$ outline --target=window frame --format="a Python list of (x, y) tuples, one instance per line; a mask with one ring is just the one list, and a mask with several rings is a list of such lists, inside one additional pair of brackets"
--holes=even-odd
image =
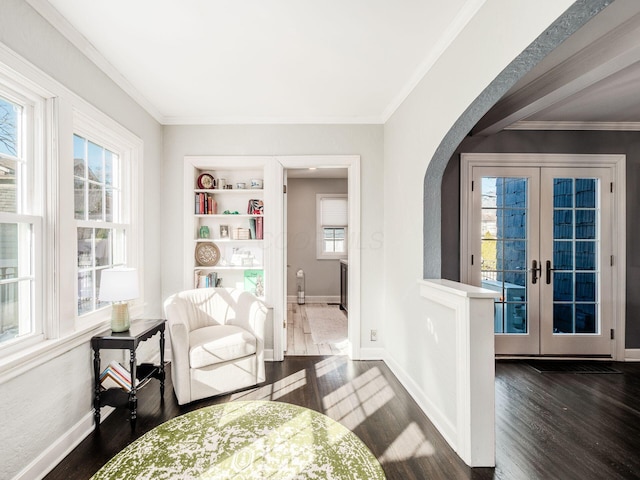
[[(123, 229), (125, 233), (125, 250), (122, 265), (135, 268), (141, 273), (143, 245), (140, 224), (142, 216), (140, 211), (143, 197), (140, 171), (140, 160), (142, 156), (142, 141), (115, 122), (105, 120), (75, 109), (73, 113), (73, 127), (72, 136), (77, 135), (118, 155), (120, 163), (120, 212), (118, 221), (79, 220), (75, 218), (75, 208), (73, 213), (74, 235), (75, 278), (77, 283), (78, 275), (77, 250), (77, 234), (79, 228), (109, 229), (113, 232)], [(111, 314), (110, 304), (99, 306), (90, 312), (78, 314), (78, 288), (74, 288), (75, 327), (80, 328), (103, 322), (109, 319)], [(131, 313), (133, 317), (141, 311), (144, 304), (144, 283), (140, 281), (140, 297), (129, 302)], [(70, 174), (72, 186), (75, 176), (72, 170)]]
[[(349, 211), (348, 198), (348, 194), (324, 194), (320, 193), (316, 195), (316, 260), (336, 260), (348, 258), (348, 217)], [(345, 211), (347, 215), (347, 224), (345, 225), (322, 224), (322, 212), (321, 208), (322, 200), (330, 198), (344, 198), (346, 205)], [(344, 228), (344, 237), (345, 247), (344, 252), (329, 252), (325, 251), (324, 232), (325, 228)]]
[(19, 150), (15, 155), (0, 154), (1, 157), (16, 163), (16, 212), (0, 212), (0, 223), (13, 223), (31, 226), (32, 241), (28, 259), (32, 264), (31, 271), (24, 278), (32, 278), (30, 286), (31, 293), (28, 300), (20, 300), (29, 303), (30, 309), (31, 332), (21, 337), (17, 337), (0, 344), (0, 358), (7, 357), (44, 341), (47, 331), (47, 323), (45, 317), (45, 304), (49, 301), (51, 289), (42, 288), (45, 284), (47, 249), (45, 211), (44, 200), (47, 195), (45, 166), (46, 136), (44, 132), (49, 127), (46, 114), (49, 105), (43, 91), (16, 77), (15, 73), (0, 71), (0, 96), (6, 100), (22, 107), (21, 124), (18, 128)]

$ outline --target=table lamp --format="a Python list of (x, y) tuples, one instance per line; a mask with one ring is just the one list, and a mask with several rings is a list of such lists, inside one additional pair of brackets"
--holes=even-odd
[(112, 307), (111, 328), (113, 332), (123, 332), (129, 330), (130, 324), (128, 305), (127, 301), (139, 297), (138, 279), (137, 270), (134, 268), (127, 268), (122, 267), (103, 270), (101, 276), (99, 299), (100, 301), (113, 302)]

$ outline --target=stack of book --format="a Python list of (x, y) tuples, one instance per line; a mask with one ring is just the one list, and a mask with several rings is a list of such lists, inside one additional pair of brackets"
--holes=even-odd
[[(111, 361), (106, 368), (100, 375), (100, 380), (102, 387), (106, 389), (113, 388), (120, 388), (130, 393), (132, 386), (131, 375), (129, 371), (116, 361)], [(140, 383), (136, 378), (136, 386)]]
[(249, 219), (250, 226), (249, 231), (250, 229), (250, 238), (253, 239), (263, 240), (263, 217), (257, 217)]
[(204, 193), (195, 193), (195, 214), (217, 214), (217, 203), (212, 195)]
[(195, 270), (195, 288), (205, 288), (216, 287), (220, 285), (220, 280), (218, 276), (217, 272), (204, 272), (200, 270)]
[(250, 229), (237, 227), (238, 228), (232, 228), (231, 233), (231, 238), (234, 240), (247, 240), (251, 238)]

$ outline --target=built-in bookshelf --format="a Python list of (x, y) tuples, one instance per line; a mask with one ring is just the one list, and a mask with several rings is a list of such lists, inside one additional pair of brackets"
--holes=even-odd
[(262, 298), (266, 297), (265, 238), (265, 219), (270, 207), (266, 204), (264, 192), (265, 163), (263, 158), (203, 157), (189, 157), (185, 169), (187, 189), (185, 193), (186, 225), (188, 237), (186, 247), (187, 269), (192, 273), (186, 276), (187, 288), (230, 287), (248, 290)]

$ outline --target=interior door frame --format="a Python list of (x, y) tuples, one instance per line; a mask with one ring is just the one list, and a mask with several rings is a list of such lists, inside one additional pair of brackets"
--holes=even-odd
[[(347, 168), (348, 174), (348, 210), (349, 218), (348, 241), (349, 274), (348, 278), (349, 308), (348, 335), (349, 345), (347, 353), (350, 359), (357, 360), (361, 359), (361, 294), (360, 290), (361, 282), (361, 259), (360, 255), (361, 217), (360, 155), (301, 155), (299, 156), (276, 156), (277, 166), (272, 178), (279, 183), (278, 189), (281, 194), (272, 199), (274, 207), (279, 212), (275, 221), (279, 222), (275, 227), (275, 232), (283, 232), (285, 210), (283, 190), (283, 173), (284, 169), (334, 167)], [(286, 238), (281, 238), (277, 243), (273, 257), (274, 267), (273, 271), (281, 278), (274, 278), (274, 284), (277, 290), (274, 297), (280, 302), (285, 297), (287, 293), (284, 287), (286, 283), (286, 265), (283, 250), (286, 246)], [(284, 349), (285, 341), (283, 337), (285, 329), (279, 322), (274, 322), (274, 341), (273, 360), (278, 361), (284, 360)]]
[(615, 332), (612, 348), (612, 358), (617, 361), (625, 361), (626, 267), (626, 156), (622, 154), (531, 154), (509, 153), (462, 153), (460, 160), (460, 282), (471, 284), (470, 254), (471, 244), (469, 223), (473, 205), (472, 184), (474, 167), (596, 167), (613, 168), (613, 206), (614, 210), (612, 247), (614, 256), (612, 277), (613, 285), (612, 301), (613, 305), (612, 327)]

